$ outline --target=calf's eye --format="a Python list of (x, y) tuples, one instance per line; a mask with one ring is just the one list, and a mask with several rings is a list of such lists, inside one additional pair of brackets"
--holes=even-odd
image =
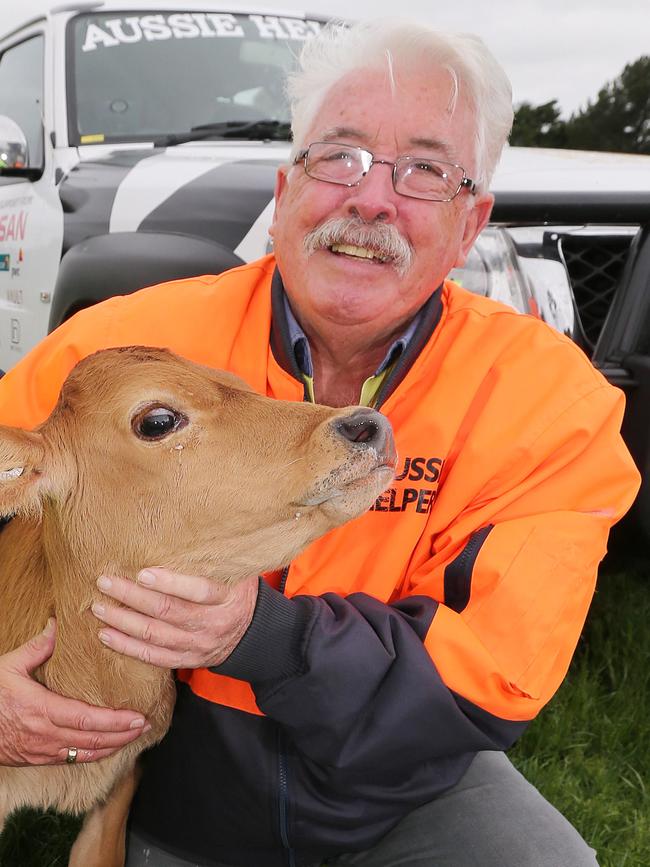
[(184, 415), (166, 407), (155, 407), (137, 415), (133, 422), (134, 431), (140, 438), (151, 441), (161, 439), (186, 424), (187, 420)]

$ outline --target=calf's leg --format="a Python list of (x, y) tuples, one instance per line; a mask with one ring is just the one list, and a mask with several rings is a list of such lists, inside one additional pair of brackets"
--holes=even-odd
[(126, 827), (130, 806), (140, 775), (136, 764), (127, 774), (118, 781), (105, 803), (97, 806), (87, 814), (79, 834), (71, 850), (69, 862), (69, 867), (124, 867)]

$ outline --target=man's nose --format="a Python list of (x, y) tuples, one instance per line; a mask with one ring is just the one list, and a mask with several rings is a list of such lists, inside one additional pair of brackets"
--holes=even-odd
[(366, 222), (378, 220), (385, 222), (394, 222), (397, 215), (397, 199), (398, 195), (394, 190), (392, 178), (392, 164), (376, 162), (372, 164), (369, 170), (356, 187), (351, 187), (346, 204), (348, 211)]

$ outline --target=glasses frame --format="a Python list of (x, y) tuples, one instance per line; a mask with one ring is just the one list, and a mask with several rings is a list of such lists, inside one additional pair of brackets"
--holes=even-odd
[[(399, 157), (394, 161), (375, 158), (373, 153), (364, 148), (343, 143), (326, 141), (311, 142), (305, 149), (298, 152), (292, 164), (296, 165), (302, 162), (304, 170), (308, 177), (327, 183), (344, 186), (349, 188), (359, 186), (374, 164), (392, 166), (391, 178), (394, 191), (399, 195), (424, 201), (439, 202), (450, 202), (455, 198), (466, 188), (471, 195), (476, 195), (476, 182), (468, 177), (463, 166), (445, 161), (422, 156), (404, 155)], [(402, 192), (396, 188), (398, 164), (404, 160), (417, 160), (419, 159), (445, 166), (453, 167), (462, 171), (462, 177), (455, 192), (450, 197), (441, 199), (415, 195)], [(349, 183), (343, 180), (325, 179), (312, 174), (308, 171), (307, 164), (310, 148), (314, 145), (320, 144), (338, 146), (367, 155), (370, 159), (368, 167), (356, 182)]]

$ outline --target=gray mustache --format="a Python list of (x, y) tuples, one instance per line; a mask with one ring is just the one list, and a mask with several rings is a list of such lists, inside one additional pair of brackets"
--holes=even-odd
[(413, 251), (411, 246), (393, 225), (381, 222), (368, 223), (354, 217), (342, 217), (327, 220), (306, 235), (304, 241), (304, 250), (310, 255), (320, 249), (330, 247), (334, 244), (346, 244), (370, 249), (381, 257), (389, 260), (400, 276), (404, 276), (412, 264), (413, 258)]

